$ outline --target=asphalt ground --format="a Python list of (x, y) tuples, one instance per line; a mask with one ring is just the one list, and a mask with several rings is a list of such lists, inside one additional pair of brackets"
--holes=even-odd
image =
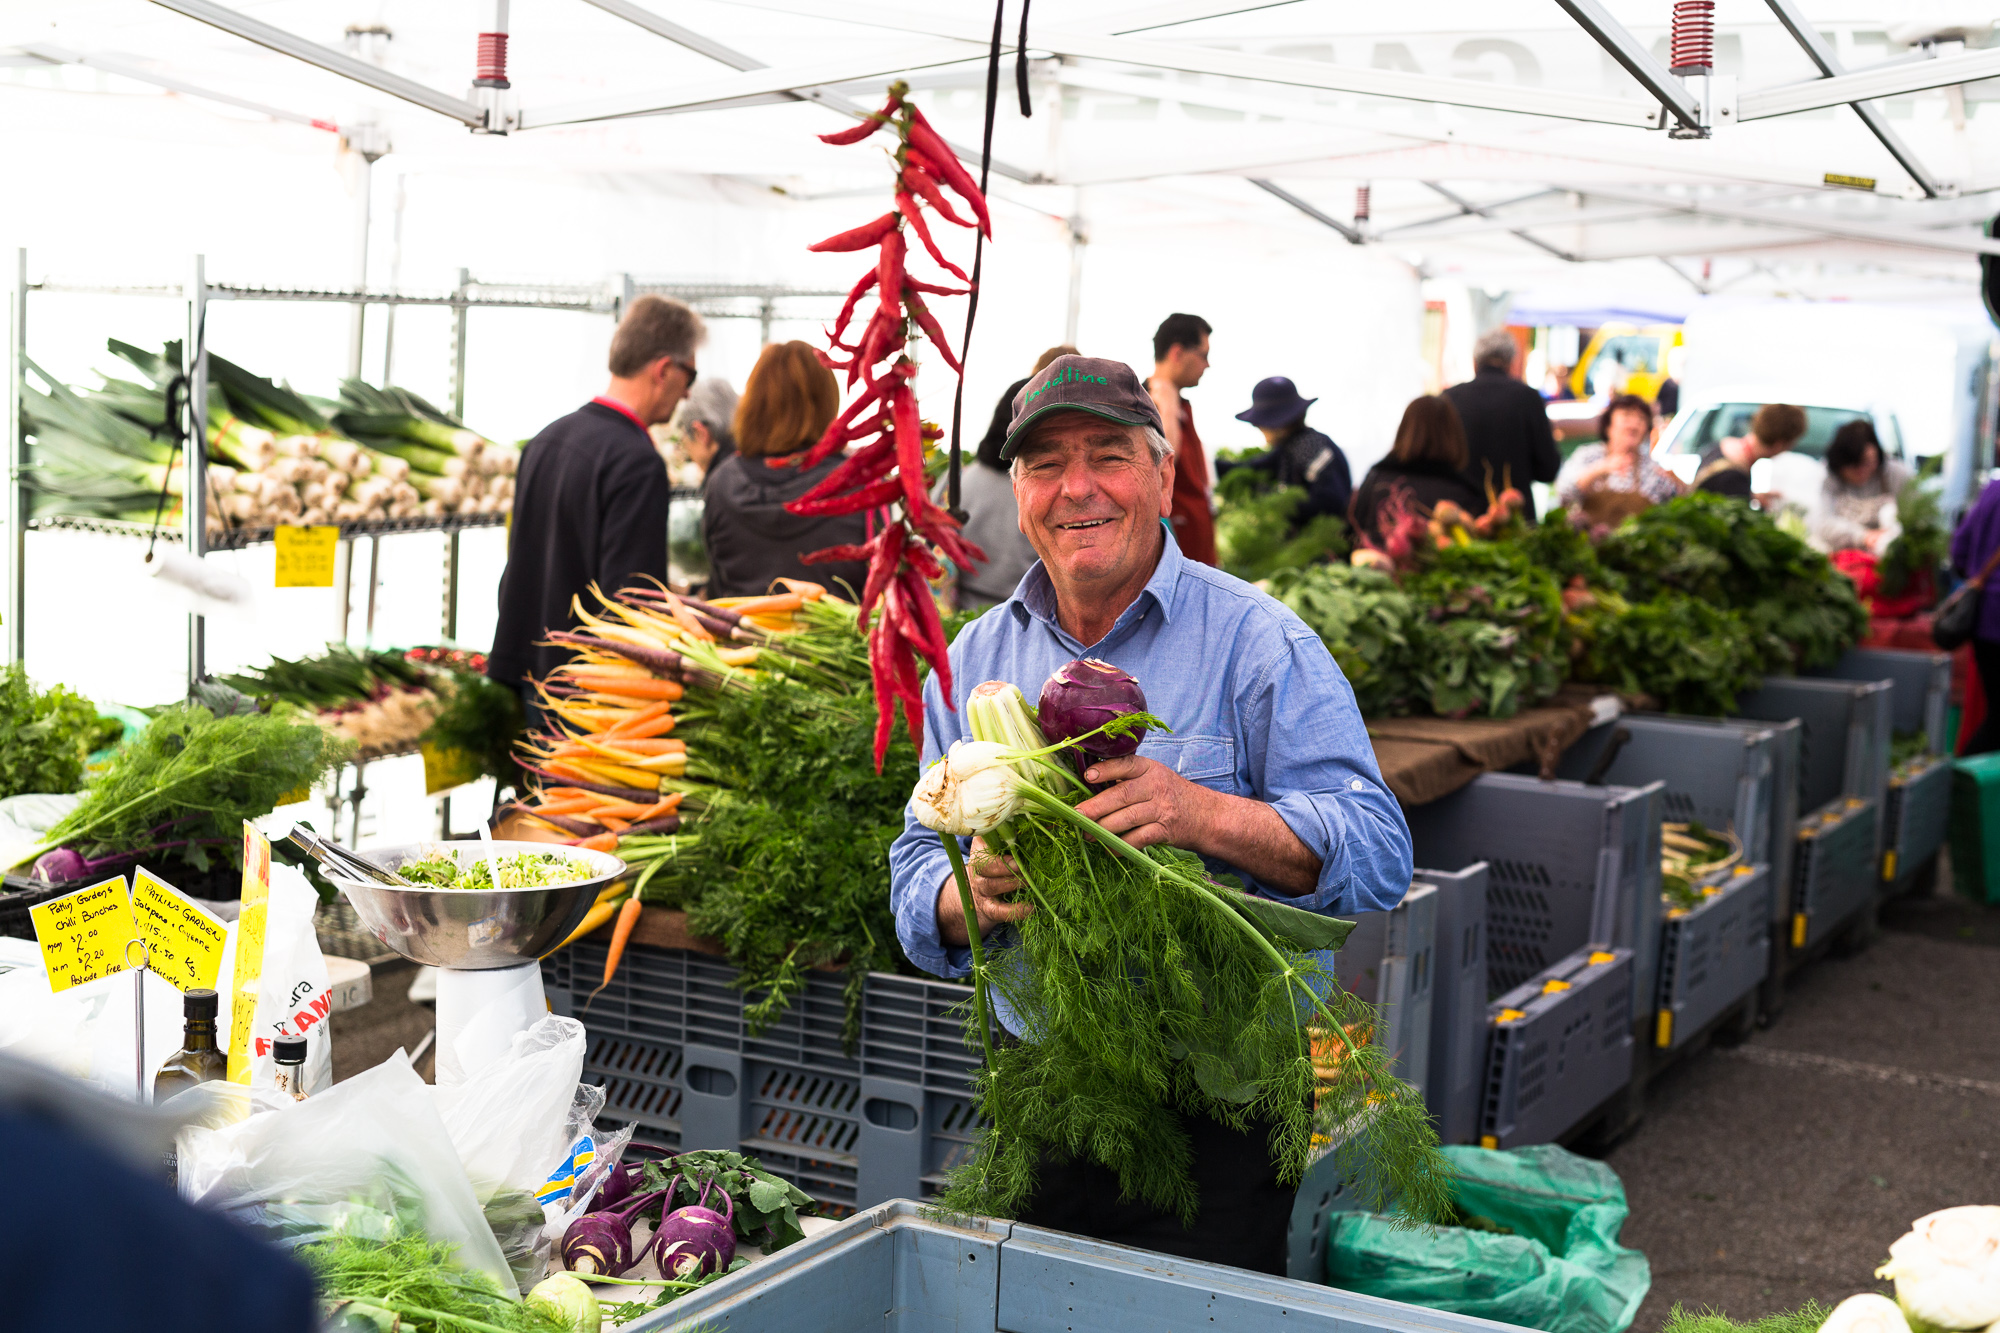
[(1656, 1333), (1674, 1304), (1714, 1309), (1740, 1321), (1797, 1308), (1811, 1298), (1828, 1307), (1857, 1292), (1891, 1290), (1872, 1273), (1914, 1219), (1945, 1206), (2000, 1203), (2000, 910), (1930, 895), (1885, 905), (1880, 935), (1854, 956), (1828, 958), (1798, 973), (1776, 1020), (1735, 1048), (1712, 1048), (1658, 1078), (1639, 1129), (1605, 1156), (1623, 1178), (1632, 1212), (1622, 1239), (1648, 1255), (1654, 1283), (1632, 1326), (1634, 1333)]
[[(1654, 1284), (1632, 1326), (1634, 1333), (1658, 1333), (1674, 1303), (1717, 1309), (1739, 1320), (1796, 1308), (1813, 1298), (1828, 1306), (1858, 1291), (1890, 1289), (1872, 1277), (1889, 1244), (1923, 1213), (1963, 1203), (2000, 1204), (2000, 910), (1974, 906), (1941, 893), (1885, 906), (1880, 934), (1857, 955), (1824, 959), (1799, 973), (1775, 1022), (1735, 1048), (1710, 1047), (1657, 1078), (1641, 1126), (1605, 1156), (1624, 1179), (1632, 1212), (1622, 1239), (1650, 1257)], [(335, 1018), (334, 1067), (337, 1081), (372, 1066), (400, 1047), (414, 1053), (435, 1023), (430, 1009), (407, 1000), (414, 964), (378, 966), (371, 1004)], [(428, 1053), (417, 1064), (428, 1079), (433, 1065)]]

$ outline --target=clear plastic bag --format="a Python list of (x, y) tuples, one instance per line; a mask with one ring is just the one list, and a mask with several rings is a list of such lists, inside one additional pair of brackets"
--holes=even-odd
[(341, 1232), (374, 1240), (415, 1231), (454, 1248), (459, 1265), (488, 1275), (505, 1292), (516, 1284), (428, 1087), (400, 1051), (381, 1064), (301, 1103), (280, 1104), (232, 1085), (203, 1085), (180, 1094), (210, 1127), (186, 1128), (177, 1141), (182, 1195), (203, 1206), (223, 1212), (287, 1248)]
[(506, 1055), (478, 1069), (453, 1086), (434, 1089), (438, 1112), (503, 1252), (523, 1290), (539, 1280), (551, 1249), (547, 1218), (539, 1196), (552, 1175), (572, 1156), (572, 1147), (603, 1107), (604, 1090), (580, 1084), (587, 1036), (581, 1022), (550, 1014), (515, 1036)]

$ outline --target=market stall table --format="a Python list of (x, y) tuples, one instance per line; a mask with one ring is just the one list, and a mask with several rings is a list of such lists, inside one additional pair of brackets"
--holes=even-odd
[(1531, 761), (1543, 777), (1552, 777), (1561, 754), (1590, 728), (1617, 715), (1621, 708), (1619, 697), (1584, 688), (1567, 687), (1545, 705), (1521, 710), (1512, 717), (1454, 719), (1424, 716), (1369, 719), (1366, 724), (1387, 786), (1406, 808), (1426, 804), (1462, 788), (1483, 772), (1504, 771)]

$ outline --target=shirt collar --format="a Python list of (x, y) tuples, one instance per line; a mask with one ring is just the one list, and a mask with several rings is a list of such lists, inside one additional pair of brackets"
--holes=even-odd
[[(1120, 638), (1151, 608), (1157, 608), (1164, 622), (1170, 623), (1179, 583), (1187, 561), (1179, 549), (1166, 520), (1162, 518), (1163, 546), (1153, 573), (1137, 598), (1120, 616), (1101, 642), (1108, 644)], [(1042, 562), (1038, 559), (1028, 570), (1008, 606), (1018, 624), (1024, 629), (1031, 618), (1041, 622), (1067, 637), (1056, 616), (1057, 602), (1056, 592)]]
[(646, 425), (630, 407), (616, 399), (600, 395), (590, 400), (596, 404), (611, 409), (628, 419), (643, 432), (650, 434)]

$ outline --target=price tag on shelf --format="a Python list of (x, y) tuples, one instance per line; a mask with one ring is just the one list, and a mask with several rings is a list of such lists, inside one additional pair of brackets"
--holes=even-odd
[(126, 945), (137, 937), (133, 912), (122, 875), (30, 908), (30, 915), (53, 993), (126, 970)]
[(275, 587), (315, 587), (328, 588), (333, 587), (339, 528), (333, 525), (304, 526), (282, 525), (275, 529)]
[(149, 967), (180, 989), (213, 988), (218, 976), (226, 933), (225, 924), (144, 868), (135, 869), (131, 896), (132, 910), (139, 936), (150, 948)]

